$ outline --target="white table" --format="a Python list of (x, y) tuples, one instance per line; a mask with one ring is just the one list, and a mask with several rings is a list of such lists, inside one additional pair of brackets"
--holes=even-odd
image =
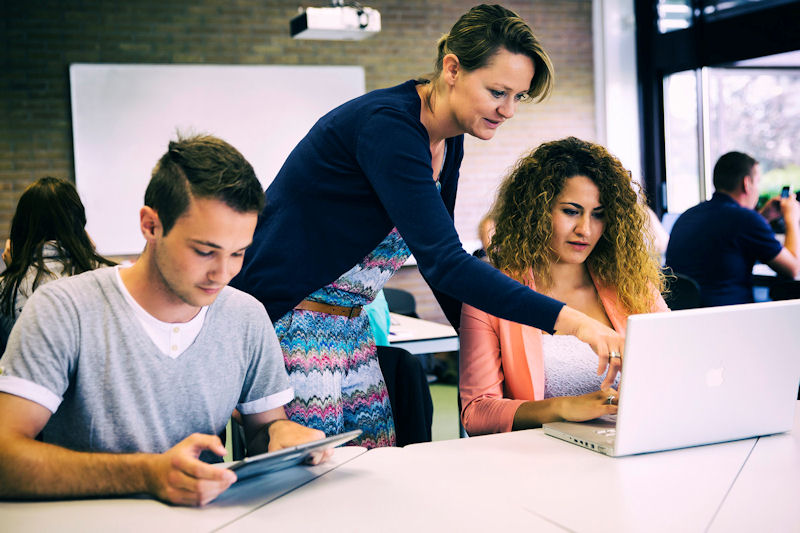
[[(234, 522), (222, 531), (280, 529), (296, 531), (488, 531), (517, 530), (613, 532), (637, 531), (704, 531), (710, 524), (758, 440), (754, 439), (632, 457), (610, 458), (544, 435), (540, 429), (410, 446), (403, 449), (374, 449), (311, 483)], [(788, 439), (796, 440), (800, 428)], [(787, 467), (782, 457), (773, 459)]]
[(283, 473), (289, 480), (271, 477), (229, 492), (223, 498), (202, 509), (173, 508), (152, 500), (120, 499), (26, 503), (0, 503), (0, 531), (237, 531), (348, 532), (389, 531), (574, 531), (578, 532), (675, 531), (800, 531), (800, 414), (797, 410), (793, 433), (638, 456), (610, 458), (544, 435), (541, 429), (367, 451), (351, 448), (337, 448), (333, 462), (303, 477), (289, 469)]
[(391, 346), (403, 348), (413, 354), (419, 354), (455, 351), (459, 350), (459, 341), (456, 331), (450, 326), (394, 313), (390, 313), (391, 321), (389, 339)]
[(233, 522), (239, 518), (326, 473), (345, 464), (367, 450), (359, 447), (342, 447), (336, 449), (332, 459), (318, 466), (299, 466), (236, 483), (212, 503), (202, 508), (195, 508), (172, 506), (147, 497), (135, 498), (94, 499), (41, 502), (0, 502), (0, 531), (4, 533), (18, 532), (23, 533), (54, 531), (61, 533), (76, 532), (157, 532), (168, 531), (172, 533), (211, 531)]
[[(752, 269), (752, 273), (754, 277), (769, 280), (789, 280), (792, 278), (784, 277), (779, 277), (775, 271), (771, 269), (768, 265), (761, 263), (756, 263)], [(800, 281), (800, 275), (799, 275), (793, 279), (796, 281)]]
[(759, 439), (709, 530), (713, 532), (742, 531), (800, 531), (800, 405), (795, 412), (795, 423), (793, 433), (763, 437)]

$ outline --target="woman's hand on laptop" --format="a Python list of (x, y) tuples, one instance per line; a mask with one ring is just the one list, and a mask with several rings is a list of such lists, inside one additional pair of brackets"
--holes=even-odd
[(563, 420), (574, 422), (580, 422), (597, 418), (604, 415), (617, 413), (618, 405), (618, 392), (612, 388), (604, 388), (599, 391), (578, 396), (568, 396), (557, 398), (562, 402), (557, 411)]
[(607, 370), (606, 376), (601, 385), (602, 389), (610, 387), (621, 369), (624, 344), (624, 336), (614, 330), (583, 313), (565, 305), (559, 314), (555, 324), (555, 330), (561, 333), (573, 335), (587, 343), (598, 356), (598, 365), (597, 374), (601, 375)]

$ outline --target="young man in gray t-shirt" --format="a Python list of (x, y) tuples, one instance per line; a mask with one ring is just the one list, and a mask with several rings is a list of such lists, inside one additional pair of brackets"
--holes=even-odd
[(143, 253), (133, 266), (101, 269), (48, 284), (34, 292), (12, 332), (0, 365), (0, 497), (31, 498), (147, 493), (173, 503), (201, 505), (214, 499), (237, 479), (234, 473), (199, 460), (226, 454), (218, 437), (235, 408), (241, 413), (250, 454), (271, 451), (324, 437), (322, 433), (287, 420), (282, 406), (293, 398), (277, 339), (263, 306), (251, 297), (226, 285), (240, 270), (244, 253), (250, 243), (265, 196), (249, 162), (233, 147), (214, 137), (201, 136), (173, 142), (154, 170), (140, 214), (140, 228), (147, 242)]

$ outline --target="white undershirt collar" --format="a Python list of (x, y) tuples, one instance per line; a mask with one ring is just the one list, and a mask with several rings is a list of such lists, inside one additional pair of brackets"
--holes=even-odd
[(164, 322), (154, 317), (138, 304), (132, 296), (123, 282), (120, 274), (121, 266), (115, 266), (117, 282), (126, 300), (131, 307), (135, 316), (153, 342), (163, 354), (174, 359), (181, 355), (194, 341), (202, 329), (208, 306), (201, 307), (200, 311), (190, 321), (183, 323), (172, 323)]

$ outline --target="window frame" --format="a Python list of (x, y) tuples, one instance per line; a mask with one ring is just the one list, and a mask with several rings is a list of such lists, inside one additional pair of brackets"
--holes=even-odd
[(689, 28), (662, 33), (658, 29), (657, 0), (634, 0), (637, 34), (637, 64), (640, 100), (640, 143), (642, 156), (643, 180), (652, 209), (660, 216), (666, 208), (666, 179), (664, 105), (663, 83), (666, 76), (678, 72), (761, 57), (800, 49), (800, 35), (795, 26), (786, 22), (800, 19), (800, 1), (769, 3), (761, 8), (706, 20), (702, 13), (703, 3), (699, 0), (692, 0), (693, 18)]

